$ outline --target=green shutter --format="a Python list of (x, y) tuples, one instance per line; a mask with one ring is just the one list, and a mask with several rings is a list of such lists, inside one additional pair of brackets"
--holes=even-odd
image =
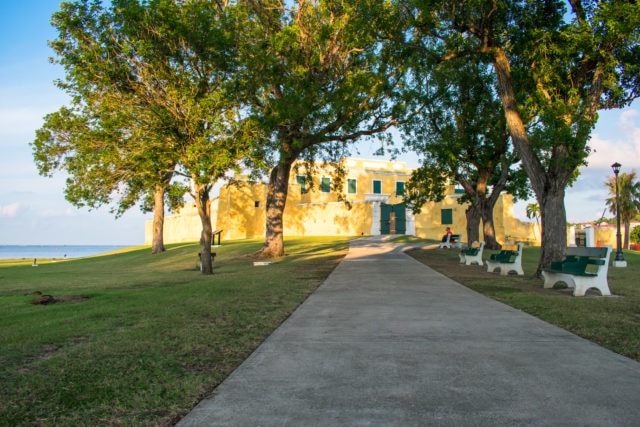
[(442, 209), (441, 212), (441, 224), (446, 225), (454, 224), (453, 223), (453, 213), (452, 209)]
[(297, 175), (296, 177), (296, 181), (298, 185), (299, 183), (301, 190), (301, 194), (303, 194), (307, 193), (306, 182), (306, 176), (301, 175)]
[(348, 194), (356, 194), (357, 192), (357, 183), (356, 179), (348, 179)]
[(321, 187), (320, 185), (321, 192), (329, 193), (331, 185), (330, 184), (330, 178), (326, 177), (323, 177), (321, 180)]
[(380, 180), (373, 180), (373, 193), (376, 194), (380, 194), (382, 193), (381, 188), (381, 184), (382, 184)]
[(404, 196), (405, 192), (405, 183), (400, 181), (397, 181), (396, 184), (396, 196)]

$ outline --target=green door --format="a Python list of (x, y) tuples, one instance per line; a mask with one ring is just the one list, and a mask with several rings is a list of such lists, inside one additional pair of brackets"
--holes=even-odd
[(406, 212), (404, 204), (402, 203), (394, 205), (381, 203), (381, 234), (385, 235), (388, 234), (406, 234)]
[(392, 205), (383, 203), (381, 203), (381, 234), (384, 235), (390, 234), (391, 220)]
[(406, 212), (405, 205), (402, 203), (393, 205), (392, 209), (395, 214), (395, 234), (406, 234)]

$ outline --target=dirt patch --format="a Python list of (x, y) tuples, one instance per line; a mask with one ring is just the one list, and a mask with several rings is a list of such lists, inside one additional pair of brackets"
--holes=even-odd
[(57, 303), (66, 302), (70, 302), (74, 303), (83, 302), (89, 299), (89, 296), (77, 295), (65, 295), (61, 296), (43, 295), (39, 293), (37, 298), (34, 298), (29, 301), (31, 304), (40, 305), (47, 305)]

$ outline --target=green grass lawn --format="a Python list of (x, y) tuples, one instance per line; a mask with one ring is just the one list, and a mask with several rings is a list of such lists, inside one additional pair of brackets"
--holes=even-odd
[[(38, 260), (39, 267), (31, 267), (32, 260), (0, 262), (0, 426), (173, 425), (231, 372), (322, 283), (346, 253), (349, 238), (292, 238), (286, 241), (287, 255), (269, 266), (255, 267), (248, 255), (261, 248), (262, 241), (223, 242), (223, 247), (215, 248), (214, 275), (204, 277), (196, 268), (198, 248), (196, 244), (169, 245), (166, 253), (151, 255), (148, 246), (110, 255), (74, 260)], [(564, 328), (612, 350), (640, 361), (640, 254), (627, 251), (628, 268), (609, 268), (609, 282), (613, 297), (574, 297), (565, 289), (543, 290), (542, 281), (531, 276), (539, 257), (539, 248), (525, 247), (523, 258), (524, 276), (503, 276), (486, 272), (484, 267), (459, 265), (457, 250), (412, 250), (411, 255), (470, 288)], [(30, 304), (36, 291), (69, 301), (46, 305)], [(399, 241), (410, 243), (426, 242), (405, 237)]]
[[(23, 425), (173, 425), (244, 360), (329, 274), (346, 253), (348, 238), (293, 238), (286, 242), (287, 255), (269, 266), (255, 267), (247, 255), (261, 248), (262, 241), (225, 242), (217, 248), (213, 276), (203, 276), (196, 268), (198, 248), (196, 244), (169, 245), (166, 253), (151, 255), (148, 247), (105, 256), (55, 262), (40, 259), (37, 267), (31, 267), (31, 261), (3, 261), (0, 270), (0, 425), (14, 426)], [(78, 299), (47, 305), (30, 304), (36, 291), (61, 299)]]
[[(633, 251), (625, 251), (628, 268), (608, 267), (608, 283), (613, 296), (607, 297), (596, 296), (595, 292), (584, 297), (573, 297), (570, 288), (542, 289), (543, 280), (533, 276), (538, 264), (540, 253), (540, 247), (524, 247), (522, 266), (525, 276), (500, 276), (499, 274), (486, 272), (486, 267), (459, 265), (458, 251), (442, 249), (410, 251), (413, 257), (468, 287), (476, 291), (563, 328), (622, 355), (640, 361), (640, 253)], [(485, 251), (483, 258), (487, 258), (492, 251)]]

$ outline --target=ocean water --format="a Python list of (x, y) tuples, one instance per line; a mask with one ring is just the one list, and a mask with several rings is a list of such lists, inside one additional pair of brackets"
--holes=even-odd
[(0, 258), (5, 259), (13, 259), (54, 258), (58, 259), (77, 258), (95, 255), (108, 252), (126, 247), (126, 245), (0, 245)]

